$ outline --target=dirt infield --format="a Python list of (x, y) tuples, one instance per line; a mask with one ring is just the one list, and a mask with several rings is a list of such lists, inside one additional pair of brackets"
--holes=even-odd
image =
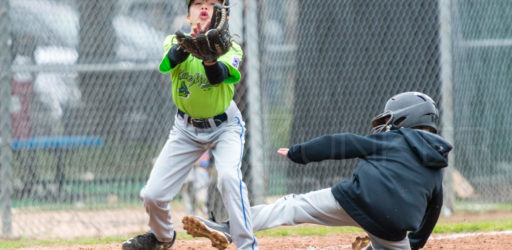
[[(437, 234), (432, 236), (424, 249), (465, 249), (469, 250), (482, 249), (501, 249), (505, 250), (512, 249), (512, 231), (507, 232), (489, 233), (459, 234), (441, 235)], [(356, 236), (362, 236), (362, 234), (345, 234), (343, 235), (317, 236), (306, 237), (302, 236), (291, 236), (275, 238), (276, 237), (259, 237), (260, 249), (302, 249), (306, 250), (323, 249), (335, 250), (336, 249), (351, 249), (351, 244)], [(70, 246), (56, 245), (42, 247), (24, 248), (22, 249), (67, 250), (97, 250), (102, 249), (106, 250), (113, 249), (120, 249), (121, 243), (112, 243), (114, 244), (96, 245), (74, 245)], [(189, 250), (198, 249), (213, 249), (207, 239), (195, 240), (178, 240), (175, 245), (174, 249), (184, 249)], [(232, 243), (227, 249), (234, 250), (235, 248)]]
[[(505, 231), (503, 232), (477, 233), (445, 234), (434, 234), (423, 249), (512, 249), (512, 231)], [(351, 234), (337, 234), (325, 236), (306, 236), (266, 237), (264, 236), (258, 237), (260, 249), (302, 249), (306, 250), (321, 249), (351, 249), (351, 244), (357, 236), (363, 236), (363, 233), (355, 233)], [(143, 212), (131, 210), (123, 210), (125, 211), (110, 212), (103, 214), (95, 211), (93, 216), (85, 216), (79, 220), (83, 221), (104, 216), (116, 217), (121, 214), (126, 215), (124, 222), (127, 223), (127, 218), (134, 218), (134, 214), (139, 214), (139, 216), (135, 216), (138, 225), (127, 230), (126, 225), (122, 224), (116, 224), (111, 221), (103, 219), (105, 223), (110, 226), (101, 225), (95, 229), (103, 228), (102, 233), (91, 232), (92, 237), (102, 237), (109, 236), (109, 231), (114, 231), (122, 234), (133, 235), (138, 232), (142, 232), (147, 222), (146, 216)], [(458, 213), (450, 217), (441, 217), (440, 222), (465, 222), (488, 221), (498, 221), (504, 218), (512, 218), (512, 211), (496, 211), (492, 212), (470, 213)], [(60, 245), (36, 246), (18, 249), (73, 250), (121, 249), (121, 242), (101, 245)], [(207, 239), (187, 240), (182, 240), (178, 238), (175, 245), (174, 249), (213, 249)], [(175, 217), (177, 222), (175, 226), (178, 232), (184, 232), (180, 217), (185, 214), (180, 214)], [(68, 227), (68, 232), (77, 230), (76, 218), (68, 222), (74, 224), (74, 230)], [(230, 250), (235, 250), (233, 243), (227, 248)], [(64, 227), (58, 230), (62, 235)], [(64, 238), (74, 238), (69, 235)], [(43, 216), (41, 213), (37, 213), (38, 216)], [(75, 213), (73, 218), (78, 217)], [(119, 227), (124, 228), (120, 231)], [(140, 226), (141, 222), (144, 226)]]

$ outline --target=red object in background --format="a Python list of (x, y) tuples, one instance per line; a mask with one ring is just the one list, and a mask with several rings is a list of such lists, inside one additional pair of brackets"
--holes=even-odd
[(11, 84), (11, 93), (12, 97), (11, 110), (11, 139), (17, 139), (26, 138), (30, 137), (31, 132), (30, 125), (30, 109), (33, 98), (34, 93), (33, 88), (33, 84), (32, 79), (12, 79)]

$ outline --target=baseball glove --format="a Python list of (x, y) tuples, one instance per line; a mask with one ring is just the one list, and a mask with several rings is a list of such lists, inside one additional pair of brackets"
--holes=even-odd
[(217, 58), (225, 54), (232, 46), (227, 19), (227, 8), (219, 4), (215, 4), (210, 26), (204, 34), (199, 34), (195, 39), (191, 36), (187, 35), (180, 31), (175, 33), (177, 39), (180, 47), (187, 52), (200, 59), (207, 62), (211, 62), (216, 61)]

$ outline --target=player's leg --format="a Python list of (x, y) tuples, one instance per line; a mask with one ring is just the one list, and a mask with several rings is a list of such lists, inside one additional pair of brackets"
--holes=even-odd
[(359, 226), (345, 211), (334, 198), (330, 188), (324, 189), (298, 195), (292, 194), (281, 198), (273, 203), (265, 205), (258, 205), (251, 207), (251, 212), (253, 216), (253, 221), (254, 231), (262, 230), (283, 225), (294, 225), (304, 223), (310, 223), (331, 226)]
[(368, 249), (372, 249), (376, 250), (385, 249), (394, 249), (405, 250), (409, 250), (411, 249), (409, 239), (407, 236), (402, 240), (400, 241), (391, 241), (385, 240), (369, 233), (367, 232), (368, 235), (371, 241), (371, 248)]
[(149, 217), (149, 226), (151, 231), (160, 242), (168, 242), (173, 240), (173, 234), (174, 228), (171, 219), (169, 203), (180, 190), (184, 180), (185, 180), (193, 164), (200, 156), (203, 153), (204, 149), (183, 132), (175, 127), (171, 132), (168, 140), (157, 158), (145, 187), (141, 190), (140, 194)]
[(221, 194), (230, 222), (230, 232), (234, 242), (238, 249), (254, 249), (258, 248), (257, 241), (253, 234), (253, 226), (251, 220), (250, 205), (246, 186), (242, 179), (241, 165), (243, 150), (245, 128), (240, 116), (236, 116), (220, 128), (221, 132), (215, 141), (216, 143), (212, 151), (218, 176), (218, 181), (217, 186)]
[[(257, 231), (284, 225), (293, 225), (303, 223), (312, 223), (331, 226), (359, 226), (342, 208), (335, 199), (331, 192), (330, 188), (329, 188), (299, 195), (289, 195), (282, 198), (273, 203), (266, 205), (259, 205), (251, 207), (250, 211), (252, 216), (253, 230)], [(229, 223), (217, 223), (196, 217), (188, 216), (184, 218), (184, 224), (190, 224), (187, 226), (193, 230), (200, 231), (204, 236), (209, 237), (214, 245), (222, 245), (219, 243), (224, 243), (224, 249), (229, 241), (229, 234), (235, 232), (232, 227), (231, 216)], [(222, 237), (223, 235), (227, 235), (227, 240)]]

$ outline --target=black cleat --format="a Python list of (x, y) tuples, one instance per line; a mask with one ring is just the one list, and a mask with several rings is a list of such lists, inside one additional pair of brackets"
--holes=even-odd
[(174, 235), (171, 242), (162, 242), (158, 241), (153, 233), (149, 232), (145, 234), (139, 235), (128, 240), (123, 243), (122, 248), (124, 250), (167, 250), (171, 248), (175, 241), (176, 237), (176, 233), (174, 230)]
[(225, 249), (232, 241), (231, 237), (229, 233), (229, 225), (226, 223), (219, 223), (213, 222), (203, 219), (199, 217), (191, 216), (185, 216), (182, 221), (185, 229), (190, 236), (197, 237), (205, 237), (210, 239), (212, 246), (220, 250)]

